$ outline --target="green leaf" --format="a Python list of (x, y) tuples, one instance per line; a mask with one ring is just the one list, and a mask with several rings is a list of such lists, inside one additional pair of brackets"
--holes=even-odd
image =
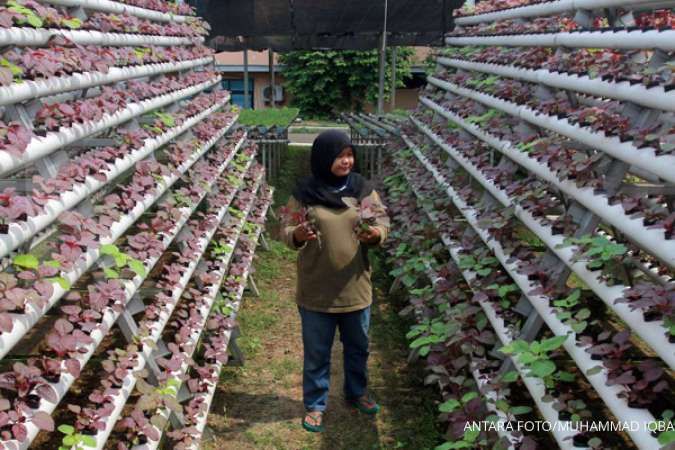
[(13, 259), (13, 264), (23, 268), (32, 269), (37, 269), (39, 265), (39, 261), (34, 255), (30, 254), (23, 254), (21, 255), (16, 255)]
[(588, 370), (587, 370), (586, 374), (589, 376), (592, 376), (601, 373), (603, 369), (601, 366), (596, 366), (592, 368)]
[(556, 371), (556, 366), (552, 361), (548, 360), (538, 360), (533, 362), (530, 368), (532, 374), (537, 377), (543, 378), (552, 374)]
[(57, 426), (57, 430), (66, 435), (70, 435), (74, 433), (75, 431), (74, 427), (70, 425), (64, 424)]
[(120, 268), (127, 264), (128, 259), (127, 255), (122, 253), (117, 253), (119, 254), (112, 255), (113, 258), (117, 267)]
[(658, 435), (658, 442), (662, 445), (664, 446), (672, 443), (675, 442), (675, 430), (670, 430), (672, 431), (666, 431)]
[(431, 337), (429, 336), (423, 336), (416, 339), (409, 344), (410, 348), (416, 348), (420, 347), (424, 345), (428, 345), (431, 341)]
[(26, 20), (28, 24), (35, 28), (42, 28), (43, 26), (43, 22), (41, 18), (34, 14), (33, 14), (26, 16)]
[(561, 371), (557, 373), (558, 380), (559, 379), (565, 382), (574, 382), (575, 378), (573, 374), (569, 372), (563, 371)]
[(46, 266), (54, 268), (59, 268), (61, 267), (61, 263), (59, 261), (55, 260), (49, 260), (43, 263)]
[(530, 413), (532, 410), (532, 408), (528, 406), (515, 406), (511, 408), (509, 412), (510, 412), (515, 415), (519, 415), (526, 414)]
[(583, 308), (575, 314), (575, 318), (578, 320), (584, 320), (588, 319), (591, 315), (591, 311), (587, 308)]
[(576, 333), (579, 334), (581, 333), (587, 328), (588, 324), (585, 320), (581, 322), (575, 323), (571, 325), (572, 330)]
[(446, 413), (450, 413), (454, 411), (460, 407), (461, 405), (459, 401), (455, 399), (450, 399), (439, 405), (439, 411)]
[(502, 382), (509, 383), (517, 381), (519, 377), (519, 375), (517, 371), (511, 371), (504, 373), (501, 378)]
[(62, 440), (63, 445), (67, 446), (69, 448), (77, 444), (78, 442), (74, 435), (67, 435), (69, 436), (65, 436)]
[(119, 278), (119, 273), (116, 271), (110, 268), (104, 268), (103, 270), (105, 277), (111, 279), (115, 279)]
[(401, 279), (401, 281), (406, 287), (410, 287), (413, 286), (416, 282), (417, 278), (413, 275), (409, 274), (405, 274)]
[(71, 29), (77, 29), (81, 28), (82, 24), (81, 20), (77, 18), (72, 18), (68, 19), (62, 19), (61, 24)]
[(55, 277), (47, 278), (47, 281), (59, 284), (60, 287), (65, 290), (69, 290), (71, 288), (71, 284), (70, 283), (66, 278), (62, 277), (58, 276), (60, 277)]
[(87, 435), (81, 435), (81, 442), (86, 446), (95, 448), (96, 446), (96, 441), (93, 436)]
[(105, 244), (101, 246), (99, 250), (102, 255), (111, 255), (111, 256), (115, 255), (120, 254), (119, 248), (116, 246), (112, 244)]
[(136, 274), (141, 277), (145, 276), (147, 272), (145, 267), (143, 263), (139, 260), (135, 259), (131, 259), (128, 263), (129, 268)]
[(479, 396), (477, 392), (473, 391), (470, 391), (463, 395), (461, 399), (462, 404), (466, 404), (467, 403), (473, 399), (478, 397)]
[(480, 429), (476, 428), (470, 428), (465, 431), (464, 436), (464, 440), (472, 443), (476, 441), (480, 434)]
[(564, 343), (567, 338), (567, 335), (563, 336), (557, 336), (541, 341), (541, 349), (545, 352), (549, 352), (558, 348)]

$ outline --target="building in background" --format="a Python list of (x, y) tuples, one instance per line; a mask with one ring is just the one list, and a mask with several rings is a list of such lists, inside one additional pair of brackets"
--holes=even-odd
[[(270, 91), (269, 60), (268, 51), (248, 51), (249, 89), (249, 107), (259, 109), (271, 106)], [(244, 73), (243, 52), (221, 52), (216, 55), (216, 70), (223, 74), (223, 87), (232, 93), (232, 102), (237, 105), (244, 106)], [(412, 109), (416, 108), (419, 91), (426, 83), (425, 60), (432, 49), (424, 47), (416, 47), (411, 79), (406, 80), (405, 88), (398, 88), (396, 92), (396, 109)], [(278, 64), (278, 59), (275, 53), (274, 62), (276, 106), (288, 106), (291, 100), (284, 88), (283, 65)], [(376, 104), (366, 105), (366, 111), (372, 111), (376, 110)], [(390, 103), (386, 102), (384, 107), (387, 112), (390, 107)]]

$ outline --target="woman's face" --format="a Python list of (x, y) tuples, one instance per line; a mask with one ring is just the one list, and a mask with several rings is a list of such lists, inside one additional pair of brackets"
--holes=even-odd
[(354, 158), (353, 151), (351, 147), (346, 147), (336, 158), (333, 163), (331, 170), (332, 174), (338, 177), (343, 177), (348, 175), (351, 171), (353, 167), (354, 163)]

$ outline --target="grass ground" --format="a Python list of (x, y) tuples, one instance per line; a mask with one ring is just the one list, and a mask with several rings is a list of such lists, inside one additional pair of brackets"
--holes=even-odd
[(261, 295), (257, 298), (246, 297), (239, 318), (242, 335), (238, 342), (246, 357), (244, 367), (227, 367), (222, 375), (209, 419), (215, 438), (202, 447), (209, 450), (284, 449), (359, 450), (394, 449), (432, 449), (441, 438), (435, 427), (433, 393), (419, 385), (422, 375), (406, 363), (407, 348), (404, 336), (406, 325), (396, 313), (399, 299), (388, 300), (382, 293), (382, 282), (377, 287), (371, 327), (371, 354), (369, 362), (370, 390), (382, 405), (382, 412), (374, 419), (356, 412), (345, 406), (341, 398), (342, 372), (341, 346), (338, 338), (334, 347), (329, 408), (325, 417), (326, 432), (319, 434), (307, 433), (300, 425), (303, 412), (301, 385), (302, 367), (302, 351), (299, 317), (293, 300), (295, 287), (295, 253), (287, 249), (279, 241), (271, 241), (271, 251), (259, 251), (256, 264), (256, 278)]
[[(408, 326), (397, 314), (402, 306), (400, 298), (385, 295), (389, 283), (377, 258), (373, 258), (375, 286), (375, 301), (372, 309), (371, 338), (371, 355), (369, 361), (370, 391), (382, 406), (382, 411), (373, 419), (347, 408), (341, 399), (342, 373), (341, 345), (338, 338), (334, 347), (329, 406), (325, 418), (326, 432), (319, 434), (308, 433), (300, 426), (303, 412), (301, 384), (302, 370), (302, 348), (299, 317), (294, 301), (296, 273), (295, 264), (296, 254), (277, 241), (270, 240), (270, 251), (258, 250), (255, 263), (255, 276), (261, 297), (246, 297), (240, 310), (239, 321), (242, 334), (238, 341), (246, 359), (243, 367), (225, 367), (209, 417), (209, 424), (214, 432), (214, 438), (203, 445), (204, 450), (246, 450), (250, 449), (299, 450), (369, 450), (402, 449), (418, 450), (433, 449), (442, 439), (436, 427), (434, 399), (436, 395), (432, 390), (421, 385), (423, 373), (407, 364), (407, 344), (404, 337)], [(275, 208), (286, 203), (296, 179), (308, 173), (308, 148), (291, 146), (282, 167), (275, 193)], [(272, 221), (268, 228), (272, 233), (276, 226)]]

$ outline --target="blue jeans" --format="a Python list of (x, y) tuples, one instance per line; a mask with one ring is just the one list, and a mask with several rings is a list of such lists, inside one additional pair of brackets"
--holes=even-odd
[(307, 411), (325, 411), (330, 383), (330, 375), (331, 353), (336, 327), (339, 328), (341, 341), (343, 345), (344, 363), (344, 395), (347, 400), (355, 400), (366, 393), (367, 383), (368, 333), (370, 317), (370, 307), (361, 310), (348, 313), (325, 313), (310, 311), (299, 306), (302, 325), (302, 334), (304, 350), (303, 385), (303, 397), (304, 405)]

